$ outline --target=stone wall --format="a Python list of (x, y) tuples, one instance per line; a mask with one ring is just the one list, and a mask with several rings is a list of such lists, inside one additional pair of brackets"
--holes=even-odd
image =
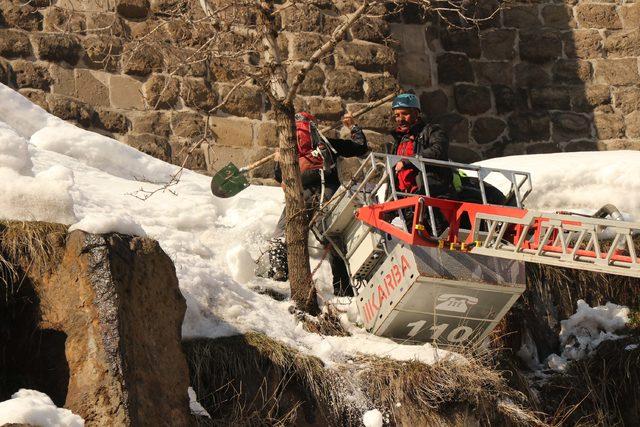
[[(452, 138), (451, 158), (462, 162), (510, 154), (640, 147), (640, 74), (640, 3), (572, 1), (564, 2), (541, 1), (509, 4), (475, 30), (464, 31), (448, 28), (435, 18), (423, 19), (412, 9), (383, 19), (371, 16), (351, 30), (334, 55), (323, 60), (306, 78), (295, 104), (310, 111), (326, 122), (336, 121), (345, 111), (359, 110), (363, 103), (380, 98), (401, 86), (420, 95), (427, 118), (443, 124)], [(243, 85), (216, 115), (207, 119), (207, 111), (216, 105), (231, 89), (229, 69), (221, 62), (193, 62), (194, 53), (206, 41), (208, 28), (199, 25), (187, 26), (170, 19), (177, 0), (33, 0), (26, 5), (23, 0), (0, 0), (0, 79), (56, 115), (115, 138), (158, 157), (180, 164), (192, 143), (206, 136), (211, 143), (189, 155), (187, 166), (194, 169), (215, 169), (230, 160), (240, 165), (269, 153), (276, 146), (275, 125), (270, 107), (256, 86)], [(294, 71), (336, 26), (337, 16), (352, 7), (350, 2), (317, 1), (318, 7), (286, 9), (281, 18), (286, 29), (279, 40)], [(367, 114), (360, 120), (377, 148), (385, 139), (383, 132), (392, 126), (388, 104)], [(195, 23), (202, 17), (197, 0), (189, 0)]]
[[(639, 74), (640, 38), (640, 3), (635, 3), (575, 1), (557, 2), (540, 0), (527, 3), (508, 3), (502, 11), (480, 26), (480, 30), (462, 31), (447, 29), (437, 22), (413, 25), (392, 24), (392, 36), (400, 41), (399, 58), (399, 80), (403, 87), (414, 88), (420, 95), (426, 113), (446, 127), (456, 143), (451, 154), (453, 158), (470, 161), (503, 155), (565, 151), (621, 149), (625, 148), (640, 149), (640, 78)], [(415, 71), (416, 63), (421, 65), (420, 74)]]

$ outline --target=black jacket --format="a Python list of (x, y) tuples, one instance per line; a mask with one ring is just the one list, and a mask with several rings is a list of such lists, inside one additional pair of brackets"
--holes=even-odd
[[(415, 156), (445, 161), (449, 161), (448, 149), (449, 151), (449, 140), (446, 134), (442, 128), (435, 124), (427, 124), (421, 120), (410, 128), (409, 133), (401, 133), (394, 130), (392, 133), (394, 140), (390, 154), (396, 154), (399, 144), (404, 140), (412, 136), (414, 137), (414, 150)], [(452, 169), (432, 166), (427, 168), (427, 176), (429, 180), (435, 179), (441, 183), (448, 186), (452, 185)]]

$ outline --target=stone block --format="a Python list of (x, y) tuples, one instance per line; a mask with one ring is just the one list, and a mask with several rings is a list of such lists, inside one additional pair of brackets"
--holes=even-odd
[(340, 119), (344, 112), (344, 107), (340, 98), (314, 97), (310, 97), (306, 100), (309, 110), (309, 112), (314, 115), (320, 120), (331, 120), (331, 121)]
[(629, 114), (624, 117), (625, 123), (625, 128), (626, 136), (630, 138), (640, 138), (640, 110), (636, 110)]
[(640, 57), (640, 27), (633, 30), (618, 31), (607, 35), (604, 41), (604, 50), (607, 54), (607, 58), (634, 57)]
[(180, 111), (171, 113), (171, 127), (174, 135), (178, 137), (187, 138), (200, 138), (205, 134), (206, 117), (194, 112), (186, 111)]
[(610, 90), (608, 85), (588, 85), (586, 86), (578, 86), (571, 89), (570, 93), (572, 106), (572, 110), (576, 112), (591, 112), (597, 107), (610, 104), (611, 100)]
[(622, 28), (621, 20), (617, 13), (615, 4), (589, 3), (581, 3), (576, 6), (575, 14), (578, 22), (581, 28), (612, 29), (617, 29)]
[(542, 7), (542, 17), (544, 22), (544, 26), (559, 29), (566, 29), (575, 28), (577, 25), (573, 17), (573, 13), (572, 6), (565, 4), (549, 4)]
[(453, 161), (467, 164), (476, 162), (482, 160), (481, 156), (478, 152), (467, 146), (452, 144), (449, 149), (449, 158)]
[(237, 165), (242, 165), (249, 164), (253, 158), (253, 150), (249, 150), (245, 147), (232, 147), (220, 145), (217, 142), (208, 148), (215, 154), (211, 158), (212, 163), (207, 166), (210, 171), (218, 171), (230, 162), (232, 162)]
[(605, 142), (599, 143), (599, 150), (603, 151), (604, 150), (640, 150), (640, 140), (620, 139), (615, 140), (609, 140)]
[(597, 60), (596, 63), (595, 76), (598, 81), (612, 85), (627, 85), (640, 84), (640, 77), (638, 73), (638, 58), (629, 58), (627, 59), (607, 59)]
[(113, 12), (115, 9), (115, 4), (114, 0), (37, 0), (45, 3), (47, 5), (53, 3), (58, 7), (70, 10), (75, 10), (84, 12), (91, 11)]
[(0, 29), (0, 56), (7, 58), (29, 57), (32, 53), (31, 44), (27, 35), (27, 34), (21, 31), (9, 29)]
[(18, 88), (31, 88), (44, 90), (48, 90), (52, 81), (52, 79), (47, 68), (43, 65), (29, 61), (23, 60), (15, 60), (12, 64), (13, 71), (15, 74), (15, 80)]
[(293, 32), (316, 32), (321, 28), (322, 22), (322, 14), (319, 8), (313, 5), (305, 4), (296, 4), (292, 7), (285, 8), (282, 13), (282, 21), (284, 29)]
[(512, 87), (501, 85), (493, 85), (492, 90), (495, 102), (496, 109), (499, 115), (513, 111), (528, 110), (528, 90), (520, 88), (514, 90)]
[[(387, 132), (391, 129), (395, 128), (395, 124), (392, 118), (391, 109), (391, 103), (386, 103), (369, 111), (358, 117), (358, 124), (364, 128), (375, 131), (383, 132)], [(355, 112), (366, 106), (366, 104), (355, 103), (347, 105), (347, 111), (351, 112)]]
[(150, 8), (150, 4), (148, 0), (118, 0), (116, 8), (118, 14), (125, 18), (130, 19), (144, 19), (149, 13)]
[(147, 134), (135, 134), (129, 133), (122, 138), (122, 142), (146, 154), (167, 162), (171, 162), (171, 158), (172, 150), (167, 138), (155, 135)]
[(128, 76), (111, 75), (109, 81), (111, 106), (115, 108), (126, 109), (144, 109), (144, 102), (142, 94), (142, 84), (137, 80)]
[[(365, 16), (355, 25), (350, 28), (350, 32), (353, 39), (357, 39), (377, 43), (382, 43), (390, 34), (389, 24), (384, 20), (380, 18)], [(326, 14), (325, 19), (326, 21)]]
[(94, 111), (90, 106), (82, 102), (71, 97), (55, 94), (49, 94), (47, 98), (48, 107), (48, 111), (60, 118), (66, 120), (73, 120), (85, 127), (90, 126), (93, 121)]
[(515, 47), (516, 31), (511, 29), (491, 29), (481, 32), (480, 39), (482, 50), (482, 54), (485, 59), (496, 60), (509, 60), (515, 58)]
[(82, 39), (82, 44), (85, 54), (85, 62), (89, 68), (110, 71), (117, 71), (119, 58), (122, 51), (122, 42), (117, 38), (104, 35), (88, 35)]
[(553, 141), (558, 142), (568, 141), (578, 139), (582, 139), (591, 137), (591, 126), (589, 118), (585, 115), (570, 112), (552, 113), (553, 133)]
[(129, 28), (122, 18), (118, 14), (113, 13), (96, 12), (98, 13), (88, 13), (86, 19), (87, 33), (89, 34), (111, 36), (121, 39), (127, 38), (130, 34)]
[(556, 83), (565, 84), (581, 84), (590, 81), (592, 77), (592, 67), (589, 61), (559, 59), (554, 64), (552, 68), (553, 81)]
[(509, 85), (513, 85), (513, 63), (506, 61), (473, 61), (473, 67), (477, 82), (480, 84), (495, 85), (493, 84)]
[(468, 84), (458, 84), (454, 86), (454, 97), (457, 110), (462, 114), (475, 115), (481, 114), (491, 109), (491, 92), (488, 87)]
[(123, 134), (128, 132), (130, 123), (126, 116), (116, 111), (108, 109), (98, 108), (95, 112), (93, 124), (96, 127), (108, 131)]
[(179, 80), (173, 77), (156, 74), (153, 75), (143, 84), (142, 89), (145, 102), (147, 107), (153, 109), (170, 109), (175, 107), (178, 101), (180, 92)]
[(533, 109), (550, 110), (570, 110), (570, 97), (568, 92), (562, 87), (552, 87), (532, 88), (530, 92), (531, 105)]
[(556, 153), (561, 151), (561, 147), (558, 143), (550, 142), (544, 142), (546, 143), (530, 144), (526, 145), (526, 154), (543, 154)]
[(435, 118), (450, 112), (448, 98), (444, 91), (438, 89), (433, 91), (425, 92), (420, 95), (420, 99), (423, 115), (428, 119)]
[(263, 121), (257, 124), (256, 137), (256, 143), (260, 146), (273, 148), (277, 148), (279, 144), (277, 132), (277, 127), (276, 122), (272, 121)]
[[(319, 66), (315, 66), (306, 74), (305, 78), (299, 87), (298, 92), (300, 95), (317, 96), (324, 94), (325, 74)], [(302, 67), (299, 63), (290, 67), (288, 74), (289, 84), (291, 84)]]
[(37, 89), (19, 89), (18, 91), (21, 95), (25, 97), (35, 104), (46, 110), (48, 107), (47, 99), (47, 95), (44, 91)]
[(473, 28), (472, 29), (464, 30), (446, 29), (441, 32), (440, 40), (444, 51), (455, 52), (465, 53), (469, 58), (479, 58), (481, 54), (480, 39), (477, 29)]
[(132, 127), (132, 132), (139, 134), (143, 133), (164, 136), (169, 136), (171, 133), (171, 115), (167, 112), (160, 112), (154, 111), (148, 112), (140, 112), (130, 115)]
[(0, 82), (10, 87), (14, 88), (17, 86), (15, 82), (15, 75), (11, 66), (10, 62), (0, 57)]
[(634, 29), (640, 28), (640, 3), (635, 2), (635, 3), (621, 5), (619, 10), (622, 20), (623, 28)]
[(578, 29), (570, 32), (564, 33), (564, 40), (563, 42), (565, 55), (570, 58), (585, 59), (601, 58), (603, 55), (602, 38), (600, 34), (597, 30), (583, 29)]
[(511, 114), (508, 119), (509, 137), (515, 142), (540, 141), (545, 141), (549, 139), (550, 135), (550, 120), (547, 112), (535, 112), (519, 112)]
[(399, 84), (396, 78), (387, 74), (380, 75), (370, 75), (364, 78), (364, 91), (368, 100), (373, 101), (381, 99), (390, 94), (400, 90)]
[(157, 14), (166, 14), (174, 10), (180, 4), (181, 0), (150, 0), (150, 12)]
[(529, 29), (540, 28), (542, 24), (538, 16), (538, 4), (528, 4), (526, 5), (507, 6), (502, 12), (503, 16), (503, 22), (505, 27), (512, 27), (520, 29)]
[(218, 99), (216, 92), (206, 83), (204, 79), (198, 78), (184, 78), (182, 82), (181, 95), (184, 102), (185, 106), (203, 111), (207, 111), (213, 108), (217, 105)]
[(625, 114), (628, 114), (634, 111), (640, 110), (640, 88), (636, 87), (628, 87), (624, 88), (619, 88), (614, 90), (614, 106), (616, 110), (621, 112)]
[(431, 69), (429, 59), (426, 55), (400, 55), (398, 59), (398, 79), (401, 84), (419, 87), (427, 87), (431, 86)]
[(34, 34), (33, 39), (38, 58), (55, 62), (64, 61), (71, 65), (75, 65), (81, 56), (82, 52), (82, 48), (77, 37), (69, 34)]
[(425, 36), (425, 27), (421, 25), (391, 24), (391, 38), (398, 41), (400, 44), (400, 51), (409, 54), (417, 54), (421, 55), (425, 54), (427, 47)]
[(542, 87), (547, 85), (550, 81), (550, 77), (544, 68), (540, 65), (521, 62), (515, 66), (515, 78), (517, 87)]
[(78, 68), (74, 70), (75, 78), (75, 97), (95, 107), (98, 106), (110, 106), (110, 98), (108, 85), (109, 75), (101, 72)]
[(445, 53), (437, 56), (438, 83), (443, 84), (452, 84), (458, 82), (473, 82), (474, 80), (473, 70), (470, 62), (466, 55), (453, 53)]
[(153, 72), (161, 72), (164, 65), (164, 58), (161, 51), (158, 48), (151, 45), (142, 43), (130, 42), (124, 46), (121, 61), (121, 67), (123, 72), (130, 75), (145, 76)]
[(372, 72), (389, 71), (396, 65), (396, 56), (394, 51), (390, 48), (386, 46), (366, 43), (342, 42), (336, 47), (336, 65), (341, 66), (354, 66), (357, 70)]
[(556, 59), (562, 56), (562, 40), (559, 33), (551, 31), (535, 31), (537, 32), (520, 33), (520, 40), (519, 44), (520, 56), (521, 60), (529, 61), (535, 63), (545, 63)]
[(222, 117), (212, 116), (210, 119), (210, 130), (217, 145), (241, 147), (251, 147), (253, 144), (253, 129), (251, 121), (247, 119), (228, 117)]
[(450, 142), (465, 144), (469, 142), (469, 120), (462, 115), (454, 113), (450, 113), (439, 117), (436, 122), (441, 125), (443, 129), (449, 137)]
[(201, 171), (203, 172), (207, 170), (207, 164), (204, 150), (205, 144), (199, 144), (199, 141), (195, 141), (187, 138), (172, 137), (169, 138), (169, 143), (171, 147), (171, 162), (176, 165), (184, 165), (185, 168), (196, 171)]
[(506, 124), (503, 120), (493, 117), (480, 117), (473, 123), (472, 132), (472, 136), (476, 143), (485, 144), (495, 141), (503, 134), (506, 128)]
[(624, 137), (625, 133), (625, 124), (624, 115), (617, 113), (604, 113), (596, 112), (594, 115), (593, 122), (598, 139), (615, 139)]
[(37, 31), (42, 29), (42, 15), (33, 5), (28, 2), (24, 2), (21, 0), (2, 0), (0, 3), (0, 23), (3, 23), (7, 27), (14, 27), (29, 31)]
[(580, 140), (572, 141), (563, 146), (563, 151), (567, 152), (586, 151), (599, 151), (599, 145), (597, 141), (593, 140), (589, 140), (585, 139), (586, 140)]
[(52, 64), (49, 66), (49, 70), (52, 80), (51, 92), (53, 93), (70, 96), (75, 96), (76, 91), (75, 86), (75, 77), (73, 69), (63, 67), (56, 64)]
[[(263, 106), (262, 91), (256, 86), (239, 86), (229, 95), (225, 104), (221, 107), (221, 111), (240, 117), (248, 117), (256, 119), (260, 119), (262, 114)], [(235, 85), (224, 83), (217, 83), (215, 87), (217, 91), (219, 100), (225, 99)]]
[[(382, 133), (366, 130), (364, 132), (367, 139), (368, 145), (372, 151), (379, 152), (385, 152), (386, 146), (391, 140), (390, 136), (386, 133)], [(349, 137), (346, 134), (345, 137)]]
[(47, 13), (44, 18), (43, 27), (45, 32), (56, 32), (80, 34), (84, 34), (86, 29), (86, 16), (84, 13), (80, 13), (70, 10), (57, 7), (52, 7), (47, 10)]
[(294, 60), (308, 61), (316, 50), (317, 50), (323, 45), (325, 40), (320, 34), (314, 33), (308, 33), (298, 32), (291, 35), (290, 40), (289, 59)]
[(343, 68), (327, 72), (326, 85), (328, 96), (338, 96), (347, 99), (359, 100), (362, 99), (364, 93), (363, 86), (363, 79), (361, 75), (353, 69), (347, 68)]

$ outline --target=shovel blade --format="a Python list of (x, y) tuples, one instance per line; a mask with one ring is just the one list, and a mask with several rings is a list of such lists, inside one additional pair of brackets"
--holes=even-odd
[(232, 197), (249, 186), (249, 184), (246, 178), (233, 163), (229, 163), (215, 174), (212, 178), (211, 183), (211, 190), (214, 196), (222, 198)]

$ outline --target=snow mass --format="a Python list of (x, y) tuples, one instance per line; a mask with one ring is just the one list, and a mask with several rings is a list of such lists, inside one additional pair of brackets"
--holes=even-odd
[[(237, 196), (227, 199), (214, 199), (209, 190), (210, 178), (185, 169), (172, 191), (158, 191), (144, 201), (145, 195), (158, 189), (178, 171), (178, 167), (151, 157), (113, 139), (81, 129), (51, 115), (14, 91), (0, 84), (0, 176), (3, 196), (0, 200), (0, 218), (7, 220), (33, 220), (65, 223), (76, 229), (97, 233), (117, 232), (155, 238), (174, 262), (181, 289), (188, 306), (182, 330), (185, 337), (221, 337), (252, 331), (261, 332), (305, 353), (317, 356), (328, 364), (349, 360), (356, 352), (403, 360), (416, 360), (431, 363), (453, 355), (430, 345), (403, 345), (368, 333), (354, 326), (359, 314), (349, 298), (333, 298), (329, 263), (323, 263), (315, 274), (321, 304), (330, 301), (343, 312), (342, 323), (353, 335), (349, 337), (326, 337), (307, 332), (288, 310), (290, 301), (278, 301), (254, 291), (257, 287), (273, 289), (284, 294), (289, 294), (288, 283), (277, 283), (254, 275), (254, 261), (260, 257), (276, 223), (283, 205), (283, 193), (279, 187), (251, 186)], [(563, 153), (507, 157), (482, 161), (481, 165), (531, 172), (534, 189), (525, 207), (549, 211), (578, 209), (593, 212), (606, 203), (614, 204), (631, 219), (640, 219), (640, 152), (635, 151)], [(322, 258), (320, 248), (312, 248), (312, 270)], [(366, 421), (378, 425), (378, 414), (372, 412)], [(31, 398), (46, 406), (46, 400), (34, 394)], [(19, 393), (1, 406), (23, 397)]]

